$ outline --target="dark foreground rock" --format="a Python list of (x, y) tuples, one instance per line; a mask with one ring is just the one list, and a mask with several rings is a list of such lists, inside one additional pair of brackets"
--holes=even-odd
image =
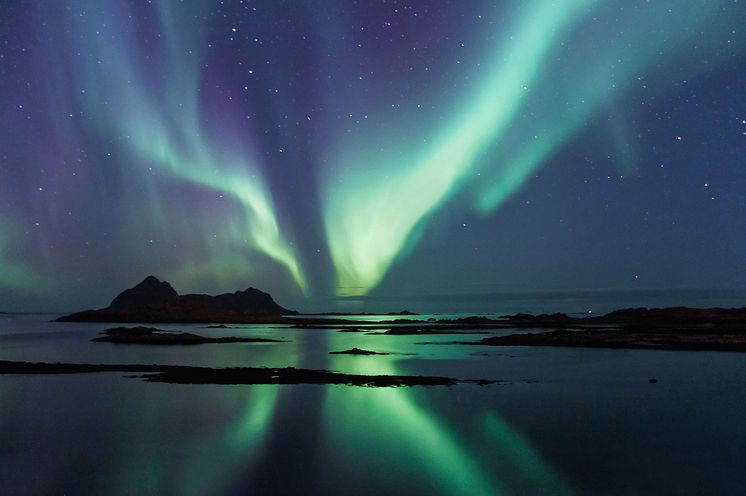
[(746, 329), (746, 308), (692, 308), (688, 307), (648, 308), (630, 308), (613, 311), (604, 315), (598, 316), (572, 317), (561, 313), (533, 315), (522, 313), (512, 315), (502, 316), (501, 321), (509, 324), (514, 327), (570, 328), (597, 327), (614, 327), (630, 329), (703, 329), (714, 327), (721, 329)]
[(58, 318), (57, 321), (76, 322), (120, 322), (143, 323), (224, 323), (228, 322), (245, 323), (278, 322), (282, 316), (298, 313), (278, 305), (269, 294), (254, 288), (213, 296), (201, 294), (179, 295), (168, 282), (149, 276), (136, 286), (124, 291), (116, 297), (107, 308), (80, 312)]
[(641, 349), (746, 352), (746, 332), (731, 332), (712, 330), (696, 330), (691, 329), (676, 331), (672, 330), (642, 331), (623, 329), (605, 330), (582, 330), (574, 331), (564, 330), (490, 337), (474, 342), (466, 342), (461, 344), (504, 346), (545, 346), (568, 347), (606, 348)]
[(101, 342), (107, 342), (119, 344), (162, 345), (193, 345), (213, 343), (251, 343), (274, 342), (285, 342), (281, 340), (262, 338), (226, 337), (211, 338), (191, 333), (183, 332), (172, 332), (154, 328), (138, 326), (139, 327), (120, 327), (108, 329), (101, 332), (103, 336), (92, 339), (92, 341)]
[(409, 327), (404, 326), (400, 327), (392, 328), (382, 332), (370, 332), (371, 335), (393, 335), (397, 336), (414, 335), (442, 335), (465, 334), (485, 334), (487, 331), (477, 331), (465, 330), (454, 327), (447, 326), (441, 327)]
[(138, 377), (150, 382), (186, 384), (220, 384), (227, 385), (250, 384), (333, 384), (374, 387), (413, 386), (450, 386), (462, 383), (474, 383), (480, 385), (486, 385), (498, 382), (489, 380), (463, 380), (445, 377), (427, 376), (367, 375), (347, 374), (324, 370), (285, 368), (214, 368), (170, 365), (116, 364), (33, 363), (25, 362), (0, 361), (0, 374), (68, 374), (106, 372), (120, 372), (146, 374)]
[(360, 355), (389, 355), (389, 353), (383, 352), (377, 352), (369, 350), (359, 349), (361, 348), (354, 347), (354, 348), (342, 351), (338, 351), (330, 352), (330, 354), (339, 354)]

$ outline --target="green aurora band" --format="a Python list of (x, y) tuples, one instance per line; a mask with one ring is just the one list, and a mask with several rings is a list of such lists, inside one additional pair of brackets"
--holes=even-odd
[[(101, 68), (95, 63), (89, 63), (86, 84), (89, 93), (81, 102), (99, 121), (98, 128), (105, 136), (124, 136), (128, 150), (141, 159), (138, 163), (142, 168), (154, 167), (172, 177), (213, 190), (237, 201), (243, 206), (245, 217), (243, 228), (231, 229), (227, 234), (233, 244), (241, 249), (249, 248), (265, 254), (286, 268), (302, 291), (307, 292), (307, 282), (291, 245), (279, 228), (273, 204), (261, 172), (260, 159), (239, 143), (240, 137), (236, 136), (230, 147), (208, 140), (205, 125), (210, 121), (199, 112), (200, 58), (198, 47), (206, 45), (189, 27), (190, 13), (194, 19), (197, 14), (189, 9), (173, 9), (168, 2), (158, 3), (159, 19), (167, 48), (163, 58), (167, 63), (162, 69), (164, 79), (162, 91), (148, 91), (148, 81), (143, 80), (134, 57), (136, 41), (124, 30), (115, 38), (116, 42), (97, 44), (99, 59), (116, 60), (115, 70)], [(209, 268), (223, 267), (226, 273), (236, 271), (235, 267), (213, 262)], [(98, 1), (90, 4), (90, 13), (102, 11)], [(110, 1), (107, 11), (115, 11), (122, 6)], [(219, 253), (216, 260), (229, 256), (235, 259), (235, 254)], [(111, 101), (111, 105), (99, 105), (103, 101)], [(189, 7), (201, 7), (196, 2)]]
[[(338, 294), (345, 296), (364, 295), (379, 283), (397, 257), (416, 241), (417, 227), (450, 198), (468, 176), (481, 154), (497, 139), (519, 109), (527, 88), (540, 76), (543, 63), (562, 34), (581, 18), (593, 0), (528, 2), (520, 14), (514, 31), (493, 62), (494, 69), (450, 126), (441, 132), (431, 148), (407, 154), (395, 163), (382, 163), (379, 157), (360, 158), (352, 153), (341, 159), (345, 175), (327, 188), (324, 217), (328, 242), (337, 273)], [(395, 140), (394, 136), (385, 136), (382, 141)]]
[(23, 264), (13, 260), (7, 255), (7, 247), (9, 243), (8, 239), (12, 233), (9, 224), (0, 217), (0, 289), (10, 289), (28, 291), (38, 291), (50, 287), (50, 281)]
[[(708, 43), (727, 42), (712, 36), (702, 37), (705, 27), (713, 25), (715, 9), (706, 2), (694, 2), (682, 8), (675, 3), (663, 2), (632, 12), (626, 22), (629, 26), (616, 40), (576, 48), (578, 52), (570, 61), (564, 59), (552, 72), (552, 90), (559, 86), (564, 98), (560, 101), (548, 94), (536, 98), (541, 107), (532, 110), (541, 117), (540, 121), (520, 122), (511, 133), (531, 140), (515, 146), (497, 144), (496, 156), (502, 157), (499, 163), (490, 165), (475, 197), (477, 211), (485, 216), (491, 214), (529, 179), (537, 168), (547, 163), (554, 153), (580, 132), (596, 113), (613, 104), (633, 82), (644, 86), (650, 96), (662, 85), (660, 81), (644, 76), (647, 68), (656, 63), (664, 63), (672, 60), (688, 74), (707, 69), (707, 64), (697, 64), (686, 50), (687, 42), (694, 38), (700, 50)], [(597, 39), (604, 40), (603, 26), (597, 26)], [(665, 25), (675, 26), (675, 29), (660, 29), (660, 19), (665, 19)], [(718, 54), (713, 45), (705, 50), (710, 54)], [(717, 62), (711, 56), (708, 63)], [(618, 121), (613, 114), (609, 120)]]
[[(622, 19), (627, 27), (617, 39), (609, 39), (602, 26), (595, 27), (600, 45), (588, 44), (569, 57), (558, 55), (565, 37), (573, 36), (575, 27), (589, 28), (594, 14), (610, 7), (594, 0), (566, 1), (540, 0), (525, 2), (510, 34), (496, 50), (488, 77), (475, 77), (480, 84), (460, 105), (461, 110), (447, 125), (429, 134), (437, 137), (424, 147), (417, 140), (401, 141), (412, 134), (411, 129), (397, 127), (367, 139), (400, 150), (397, 156), (367, 155), (351, 146), (332, 161), (339, 172), (330, 176), (325, 184), (327, 202), (323, 213), (327, 239), (337, 278), (337, 295), (360, 296), (368, 293), (380, 283), (393, 264), (412, 250), (429, 219), (463, 188), (470, 195), (476, 212), (481, 215), (491, 215), (564, 145), (571, 141), (600, 111), (609, 107), (633, 81), (638, 83), (645, 69), (675, 59), (688, 73), (703, 69), (690, 60), (681, 60), (686, 42), (696, 37), (701, 45), (715, 42), (713, 15), (719, 2), (695, 2), (683, 8), (678, 2), (658, 2), (632, 11)], [(540, 119), (527, 119), (520, 113), (539, 115)]]
[[(624, 154), (623, 167), (634, 168), (634, 157), (622, 149), (626, 127), (614, 110), (630, 92), (663, 93), (676, 81), (715, 67), (726, 52), (718, 48), (734, 36), (722, 23), (746, 21), (725, 19), (717, 11), (731, 2), (716, 0), (682, 3), (671, 0), (637, 4), (621, 13), (619, 4), (587, 0), (532, 0), (516, 3), (505, 26), (475, 35), (480, 64), (458, 66), (468, 77), (461, 79), (446, 71), (439, 88), (427, 87), (422, 107), (456, 109), (446, 114), (377, 115), (363, 134), (332, 132), (327, 146), (308, 158), (311, 165), (325, 164), (318, 173), (318, 211), (310, 210), (304, 215), (320, 217), (332, 270), (320, 265), (340, 296), (364, 296), (381, 283), (393, 266), (414, 248), (429, 223), (445, 205), (468, 205), (478, 215), (491, 216), (551, 159), (592, 124), (608, 125)], [(234, 125), (230, 109), (211, 113), (203, 88), (210, 75), (210, 24), (201, 2), (157, 2), (149, 8), (148, 28), (158, 35), (156, 44), (143, 49), (136, 24), (118, 19), (138, 19), (136, 2), (79, 0), (66, 7), (40, 7), (41, 25), (62, 26), (57, 17), (66, 16), (72, 29), (59, 36), (70, 43), (49, 44), (50, 103), (72, 93), (70, 108), (81, 109), (99, 144), (112, 145), (114, 168), (121, 168), (121, 188), (133, 235), (121, 234), (122, 249), (139, 249), (143, 231), (187, 231), (187, 248), (175, 253), (167, 276), (182, 287), (210, 279), (227, 288), (265, 270), (267, 259), (305, 294), (310, 293), (312, 267), (304, 267), (295, 240), (303, 242), (304, 234), (283, 223), (283, 198), (273, 196), (269, 172), (278, 168), (251, 140), (262, 141), (261, 130)], [(31, 259), (17, 259), (14, 218), (0, 219), (0, 289), (42, 288)], [(214, 211), (194, 212), (200, 219), (174, 218), (160, 211), (171, 183), (195, 186), (194, 190), (227, 199)], [(322, 53), (340, 49), (325, 23), (316, 26), (312, 46)], [(69, 127), (67, 116), (52, 105), (48, 118), (55, 128)], [(470, 86), (453, 89), (452, 79), (470, 81)], [(267, 104), (256, 97), (247, 106)], [(505, 18), (505, 5), (493, 17)], [(333, 121), (319, 127), (334, 128)]]

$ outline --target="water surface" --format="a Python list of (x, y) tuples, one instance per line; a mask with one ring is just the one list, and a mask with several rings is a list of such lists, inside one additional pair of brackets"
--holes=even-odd
[[(735, 353), (466, 346), (418, 343), (476, 339), (481, 336), (378, 336), (332, 330), (243, 325), (225, 329), (207, 329), (197, 325), (158, 326), (214, 336), (231, 335), (282, 338), (288, 342), (159, 347), (90, 342), (106, 324), (53, 323), (54, 315), (7, 315), (0, 317), (0, 360), (104, 363), (149, 363), (215, 366), (291, 366), (370, 374), (421, 374), (506, 381), (503, 385), (438, 387), (364, 388), (336, 385), (263, 385), (245, 386), (151, 384), (116, 373), (45, 376), (0, 376), (0, 486), (5, 494), (221, 495), (240, 494), (484, 495), (507, 494), (746, 494), (743, 460), (746, 455), (746, 429), (741, 421), (746, 407), (746, 355)], [(386, 356), (329, 355), (329, 352), (355, 347), (393, 353)]]

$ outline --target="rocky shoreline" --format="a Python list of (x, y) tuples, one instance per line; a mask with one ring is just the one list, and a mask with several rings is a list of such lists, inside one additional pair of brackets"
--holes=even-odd
[(89, 364), (67, 363), (40, 363), (9, 361), (0, 361), (0, 374), (70, 374), (112, 372), (120, 372), (141, 374), (136, 376), (150, 382), (185, 384), (253, 385), (262, 384), (331, 384), (370, 387), (423, 386), (451, 386), (464, 383), (471, 383), (482, 385), (497, 383), (498, 381), (479, 379), (459, 379), (446, 377), (430, 376), (372, 375), (348, 374), (325, 370), (297, 369), (292, 367), (278, 368), (251, 367), (219, 368), (174, 365), (140, 364)]
[(645, 332), (621, 329), (614, 330), (582, 330), (576, 331), (560, 330), (537, 333), (513, 334), (506, 336), (495, 336), (472, 342), (462, 342), (459, 344), (500, 346), (539, 346), (595, 348), (664, 350), (705, 351), (746, 352), (746, 333), (735, 333), (704, 331), (684, 331), (662, 330)]
[(166, 331), (155, 328), (137, 326), (139, 327), (120, 327), (108, 329), (101, 331), (102, 336), (91, 340), (95, 342), (107, 342), (117, 344), (162, 345), (194, 345), (216, 343), (273, 343), (284, 342), (283, 340), (264, 338), (226, 337), (211, 338), (191, 333)]
[[(280, 324), (299, 329), (332, 329), (341, 332), (359, 332), (368, 335), (404, 336), (411, 335), (483, 334), (502, 329), (535, 329), (549, 332), (486, 337), (479, 341), (466, 341), (459, 344), (506, 346), (560, 346), (618, 348), (737, 351), (746, 351), (746, 308), (627, 308), (601, 315), (571, 316), (561, 313), (535, 315), (520, 313), (492, 318), (477, 316), (453, 319), (417, 318), (417, 314), (407, 311), (388, 313), (380, 316), (399, 315), (409, 317), (390, 320), (356, 320), (316, 315), (302, 316), (277, 304), (270, 295), (254, 288), (215, 296), (201, 295), (179, 295), (168, 282), (149, 276), (137, 285), (120, 293), (107, 308), (80, 312), (62, 317), (57, 321), (74, 322), (172, 323), (206, 323), (217, 329), (231, 323)], [(95, 341), (136, 344), (187, 344), (273, 341), (268, 339), (229, 337), (212, 338), (189, 333), (170, 333), (151, 328), (140, 327), (136, 329), (118, 328), (108, 330)], [(355, 349), (358, 355), (365, 350)]]

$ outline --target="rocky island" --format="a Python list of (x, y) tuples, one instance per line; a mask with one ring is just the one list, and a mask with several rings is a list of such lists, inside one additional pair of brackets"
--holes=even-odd
[(670, 350), (709, 351), (746, 351), (746, 332), (737, 333), (694, 330), (658, 330), (640, 331), (620, 329), (605, 330), (559, 330), (536, 333), (515, 334), (485, 338), (477, 342), (464, 343), (498, 346), (537, 346), (628, 349)]
[(726, 328), (731, 329), (746, 330), (746, 308), (695, 308), (685, 307), (651, 308), (640, 307), (616, 310), (603, 315), (595, 316), (574, 317), (561, 313), (533, 315), (524, 313), (502, 316), (498, 322), (503, 322), (513, 327), (556, 328), (617, 327), (629, 329), (700, 328), (709, 329), (715, 327), (722, 329)]
[[(56, 320), (66, 322), (175, 323), (222, 324), (207, 327), (224, 327), (223, 323), (282, 323), (298, 329), (335, 329), (341, 332), (360, 332), (364, 334), (393, 336), (453, 334), (487, 334), (500, 329), (536, 329), (548, 332), (514, 334), (506, 336), (490, 336), (480, 340), (459, 342), (459, 344), (504, 346), (553, 346), (730, 351), (746, 351), (746, 308), (632, 308), (617, 310), (603, 315), (573, 316), (561, 313), (532, 315), (523, 313), (492, 318), (479, 316), (451, 319), (403, 319), (371, 321), (322, 317), (296, 316), (297, 312), (278, 305), (269, 294), (254, 288), (212, 296), (201, 294), (179, 295), (168, 282), (149, 276), (139, 284), (120, 293), (106, 308), (75, 313)], [(136, 344), (194, 344), (263, 341), (257, 338), (222, 337), (212, 338), (189, 333), (173, 333), (151, 328), (116, 328), (105, 331), (96, 341)], [(364, 349), (355, 348), (335, 353), (346, 354), (374, 354)], [(403, 311), (393, 314), (413, 316), (413, 312)]]
[(369, 387), (426, 386), (451, 386), (464, 383), (471, 383), (479, 385), (500, 384), (500, 381), (480, 379), (463, 379), (435, 376), (384, 375), (371, 375), (349, 374), (325, 370), (312, 369), (249, 367), (218, 368), (175, 365), (141, 364), (94, 364), (72, 363), (41, 363), (10, 361), (0, 361), (0, 375), (9, 374), (75, 374), (108, 372), (139, 373), (139, 377), (149, 382), (184, 384), (215, 384), (228, 385), (251, 384), (336, 384)]
[(213, 296), (202, 294), (193, 294), (179, 295), (168, 282), (160, 280), (153, 276), (149, 276), (137, 285), (120, 293), (106, 309), (88, 310), (57, 318), (62, 322), (110, 322), (133, 323), (253, 323), (276, 322), (284, 315), (290, 315), (298, 313), (277, 304), (269, 294), (254, 288)]
[(502, 317), (514, 328), (540, 328), (546, 331), (535, 333), (518, 333), (505, 336), (486, 337), (479, 341), (463, 342), (459, 344), (502, 346), (537, 346), (636, 349), (707, 351), (725, 351), (746, 352), (746, 308), (712, 308), (704, 309), (684, 307), (665, 308), (633, 308), (617, 310), (604, 315), (578, 318), (560, 314), (539, 315), (519, 314)]
[(120, 327), (108, 329), (101, 332), (102, 336), (91, 340), (95, 342), (107, 342), (117, 344), (162, 345), (193, 345), (215, 343), (251, 343), (284, 342), (281, 340), (265, 338), (223, 337), (212, 338), (185, 332), (172, 332), (154, 328), (139, 326), (137, 327)]
[(390, 353), (383, 352), (379, 352), (368, 350), (361, 349), (356, 347), (347, 350), (339, 351), (333, 351), (329, 354), (336, 354), (359, 355), (368, 356), (373, 355), (389, 355)]

